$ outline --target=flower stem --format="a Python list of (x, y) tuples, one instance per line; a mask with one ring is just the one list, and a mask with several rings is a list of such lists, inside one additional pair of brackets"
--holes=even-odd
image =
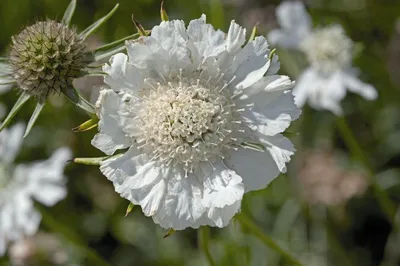
[(346, 121), (344, 117), (339, 117), (336, 121), (337, 127), (341, 134), (345, 143), (352, 154), (354, 160), (358, 160), (365, 167), (368, 172), (368, 176), (370, 180), (371, 186), (373, 190), (379, 204), (391, 223), (395, 226), (394, 219), (396, 211), (396, 207), (395, 206), (386, 192), (375, 182), (374, 175), (375, 177), (374, 171), (367, 157), (363, 151), (356, 138), (353, 134)]
[(285, 250), (270, 237), (263, 233), (263, 231), (244, 214), (242, 213), (236, 216), (236, 217), (241, 223), (244, 227), (245, 227), (258, 238), (269, 248), (275, 251), (281, 255), (290, 265), (294, 265), (301, 266), (303, 265), (300, 261), (295, 258)]
[(75, 247), (79, 251), (87, 255), (88, 259), (90, 259), (95, 265), (102, 266), (112, 266), (102, 258), (96, 251), (89, 247), (84, 244), (80, 237), (68, 229), (68, 227), (58, 222), (56, 218), (52, 217), (52, 215), (46, 211), (48, 210), (43, 206), (38, 204), (34, 206), (40, 211), (42, 216), (42, 220), (43, 224), (51, 230), (59, 233)]
[(198, 236), (199, 246), (203, 251), (205, 255), (210, 266), (216, 266), (216, 264), (212, 257), (210, 252), (208, 248), (208, 246), (210, 231), (209, 227), (205, 226), (202, 227), (198, 229)]

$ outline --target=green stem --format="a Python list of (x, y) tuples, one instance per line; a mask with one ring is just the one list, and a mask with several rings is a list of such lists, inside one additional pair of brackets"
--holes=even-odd
[(216, 266), (216, 264), (212, 257), (210, 252), (208, 248), (209, 239), (210, 231), (209, 227), (205, 226), (202, 227), (198, 229), (198, 234), (199, 246), (203, 251), (205, 255), (210, 266)]
[(96, 251), (85, 245), (78, 235), (68, 229), (68, 227), (58, 222), (56, 218), (52, 217), (51, 213), (48, 213), (46, 207), (38, 204), (35, 207), (39, 210), (42, 216), (42, 220), (43, 224), (51, 230), (55, 232), (59, 233), (75, 247), (78, 251), (85, 253), (90, 260), (96, 265), (101, 266), (112, 266), (107, 262), (99, 255), (98, 255)]
[(263, 233), (263, 231), (244, 214), (242, 213), (236, 216), (236, 218), (240, 221), (242, 225), (248, 229), (252, 234), (258, 238), (269, 248), (277, 252), (278, 253), (291, 265), (303, 266), (303, 264), (280, 246), (270, 237)]
[(396, 208), (394, 204), (391, 200), (386, 192), (380, 186), (375, 180), (374, 175), (375, 177), (374, 171), (367, 157), (363, 151), (356, 138), (353, 134), (346, 121), (344, 117), (339, 117), (336, 121), (337, 127), (341, 134), (343, 139), (351, 153), (354, 159), (362, 163), (365, 168), (368, 172), (368, 176), (370, 180), (371, 186), (377, 199), (379, 204), (391, 223), (395, 226), (394, 219), (396, 212)]

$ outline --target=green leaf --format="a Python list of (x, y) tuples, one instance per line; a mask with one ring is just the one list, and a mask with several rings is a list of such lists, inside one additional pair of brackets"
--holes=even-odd
[(115, 47), (116, 46), (120, 46), (122, 43), (124, 46), (125, 41), (128, 40), (135, 39), (139, 37), (140, 35), (139, 33), (135, 33), (135, 34), (125, 37), (121, 39), (99, 47), (94, 50), (96, 53), (102, 51), (106, 51)]
[(85, 122), (79, 126), (73, 129), (74, 132), (83, 132), (88, 131), (96, 127), (97, 127), (99, 119), (96, 117)]
[(82, 32), (79, 36), (82, 40), (84, 40), (91, 34), (99, 28), (103, 24), (115, 13), (119, 6), (119, 4), (115, 4), (117, 5), (105, 16), (95, 22)]
[(31, 96), (27, 93), (23, 92), (17, 101), (14, 105), (11, 111), (10, 111), (8, 115), (3, 122), (3, 123), (0, 128), (0, 132), (11, 122), (13, 118), (22, 107), (30, 98)]
[(42, 110), (45, 105), (45, 101), (41, 102), (39, 101), (36, 106), (34, 111), (28, 123), (25, 133), (23, 137), (25, 138), (30, 132), (34, 125)]
[(241, 146), (246, 149), (250, 149), (262, 152), (266, 151), (265, 150), (265, 146), (260, 143), (248, 142), (244, 142), (240, 144), (242, 145)]
[(134, 204), (130, 202), (127, 208), (125, 216), (126, 218), (129, 214), (130, 213), (131, 213), (135, 205)]
[(250, 42), (254, 40), (257, 34), (258, 24), (258, 23), (253, 27), (251, 35), (249, 38), (248, 42)]
[(269, 58), (271, 61), (276, 52), (276, 48), (274, 48), (274, 49), (270, 51)]
[(171, 229), (169, 229), (167, 233), (163, 236), (164, 239), (170, 236), (176, 232), (172, 227)]
[(148, 30), (147, 32), (144, 28), (134, 16), (132, 13), (132, 20), (137, 30), (139, 35), (142, 36), (148, 36)]
[(76, 0), (72, 0), (68, 6), (61, 21), (61, 23), (67, 26), (69, 26), (70, 23), (76, 7)]
[(120, 45), (116, 47), (106, 51), (99, 52), (95, 54), (95, 61), (100, 61), (108, 58), (112, 56), (117, 53), (124, 51), (126, 49), (125, 44), (120, 44)]
[(87, 112), (92, 115), (95, 114), (95, 107), (89, 102), (85, 99), (73, 88), (67, 88), (69, 89), (62, 90), (62, 93), (72, 102), (79, 107)]
[(74, 157), (73, 162), (79, 164), (95, 166), (99, 166), (101, 162), (111, 157), (109, 156), (104, 156), (106, 157), (102, 157), (86, 158), (75, 158)]
[(169, 17), (165, 9), (164, 8), (164, 1), (162, 1), (161, 4), (160, 14), (162, 22), (163, 21), (169, 21)]

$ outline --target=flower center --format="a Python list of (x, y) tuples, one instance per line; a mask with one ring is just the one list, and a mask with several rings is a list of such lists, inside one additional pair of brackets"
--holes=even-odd
[(321, 29), (317, 29), (301, 43), (300, 47), (306, 55), (310, 63), (316, 68), (323, 72), (329, 73), (350, 65), (352, 58), (353, 43), (345, 34), (345, 33), (341, 27), (336, 25), (332, 25)]
[(207, 161), (211, 163), (218, 157), (223, 158), (223, 150), (235, 147), (237, 139), (233, 137), (235, 133), (240, 132), (240, 122), (238, 110), (231, 101), (232, 96), (226, 89), (228, 84), (218, 79), (203, 79), (185, 78), (181, 76), (163, 84), (159, 83), (155, 86), (151, 85), (152, 89), (143, 91), (143, 98), (137, 119), (141, 133), (136, 140), (141, 148), (154, 159), (158, 159), (167, 164), (181, 164), (186, 171), (192, 172), (194, 167), (200, 162)]

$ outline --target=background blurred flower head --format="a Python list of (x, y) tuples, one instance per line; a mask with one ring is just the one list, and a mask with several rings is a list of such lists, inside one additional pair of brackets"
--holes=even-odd
[(352, 42), (345, 34), (343, 28), (339, 25), (333, 25), (322, 28), (313, 29), (311, 18), (307, 12), (303, 3), (298, 1), (294, 2), (285, 1), (277, 7), (277, 17), (282, 29), (277, 29), (273, 30), (267, 35), (272, 44), (288, 49), (295, 49), (303, 51), (306, 55), (311, 65), (305, 69), (296, 82), (293, 92), (296, 104), (301, 107), (307, 102), (312, 107), (316, 109), (324, 109), (329, 110), (338, 115), (342, 115), (342, 109), (339, 102), (346, 96), (346, 90), (357, 93), (368, 100), (373, 100), (377, 98), (377, 93), (375, 89), (372, 85), (364, 83), (358, 79), (358, 70), (352, 68), (351, 63), (353, 55), (353, 47)]
[(39, 212), (34, 209), (33, 202), (34, 199), (47, 206), (52, 206), (62, 199), (66, 196), (66, 190), (63, 172), (66, 161), (71, 157), (71, 152), (66, 148), (58, 149), (47, 161), (41, 161), (25, 165), (19, 164), (14, 166), (13, 162), (19, 150), (21, 144), (24, 127), (22, 124), (18, 124), (7, 130), (7, 129), (0, 133), (0, 256), (4, 254), (8, 243), (36, 233), (40, 222), (41, 216)]
[(302, 187), (302, 193), (305, 200), (311, 204), (321, 204), (329, 206), (333, 206), (345, 204), (349, 200), (354, 197), (362, 195), (368, 187), (367, 177), (361, 172), (347, 170), (340, 166), (338, 159), (333, 153), (322, 151), (311, 151), (304, 154), (299, 171), (298, 178)]

